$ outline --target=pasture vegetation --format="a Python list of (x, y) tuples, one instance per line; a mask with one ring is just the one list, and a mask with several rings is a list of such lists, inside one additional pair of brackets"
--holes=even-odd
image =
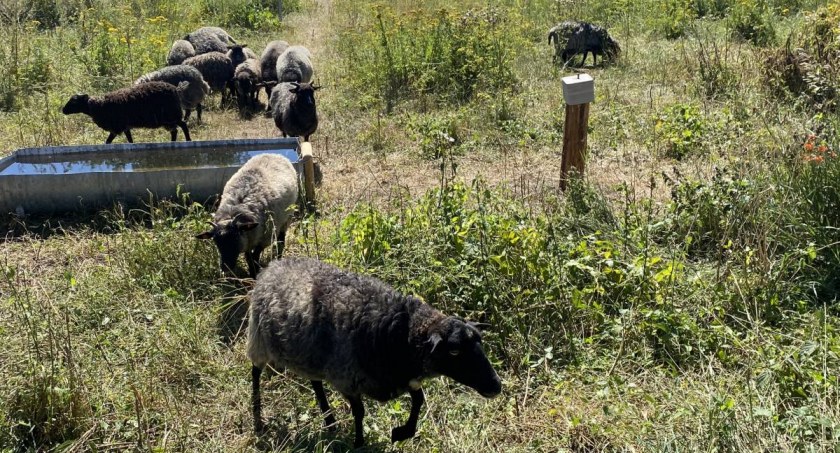
[[(488, 401), (443, 379), (430, 382), (417, 438), (395, 446), (387, 443), (390, 429), (408, 416), (408, 399), (369, 405), (366, 426), (371, 451), (836, 451), (840, 446), (840, 304), (840, 170), (837, 109), (840, 4), (805, 0), (374, 1), (326, 0), (283, 2), (287, 15), (280, 21), (270, 0), (112, 2), (108, 0), (11, 1), (0, 4), (0, 140), (6, 153), (17, 147), (102, 142), (106, 136), (87, 119), (62, 117), (59, 108), (73, 92), (112, 90), (163, 64), (170, 42), (202, 24), (220, 25), (256, 49), (278, 37), (310, 47), (315, 56), (322, 124), (313, 141), (325, 169), (320, 217), (303, 218), (291, 230), (286, 254), (317, 256), (348, 268), (374, 274), (450, 313), (493, 324), (485, 344), (505, 383), (502, 397)], [(87, 216), (5, 219), (0, 276), (0, 449), (11, 451), (244, 451), (348, 451), (352, 444), (352, 420), (339, 395), (329, 394), (342, 426), (336, 435), (322, 430), (320, 415), (307, 383), (285, 374), (268, 382), (263, 398), (270, 433), (258, 440), (251, 431), (249, 370), (241, 333), (245, 290), (217, 277), (215, 248), (192, 237), (204, 228), (211, 208), (196, 204), (186, 195), (175, 201), (151, 200), (144, 209), (112, 208)], [(557, 183), (564, 113), (559, 68), (552, 65), (546, 30), (563, 19), (589, 20), (607, 26), (624, 50), (616, 65), (586, 69), (596, 78), (597, 98), (591, 110), (587, 177), (560, 193)], [(197, 139), (275, 136), (270, 118), (241, 121), (234, 112), (215, 108), (193, 130)], [(138, 141), (162, 141), (160, 130), (135, 134)]]

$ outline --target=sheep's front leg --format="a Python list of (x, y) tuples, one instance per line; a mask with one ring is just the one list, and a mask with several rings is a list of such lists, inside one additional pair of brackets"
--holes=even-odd
[(361, 448), (364, 444), (363, 419), (365, 414), (364, 405), (360, 396), (356, 396), (344, 395), (348, 400), (351, 406), (351, 411), (354, 417), (355, 435), (354, 448)]
[(174, 128), (170, 129), (171, 141), (173, 142), (177, 141), (177, 128), (173, 127)]
[(252, 364), (252, 409), (253, 413), (255, 434), (260, 434), (263, 430), (263, 425), (261, 415), (260, 379), (262, 369)]
[(331, 411), (328, 400), (325, 393), (322, 381), (311, 380), (311, 384), (315, 393), (318, 404), (325, 418), (325, 427), (332, 431), (336, 431), (336, 420)]
[[(191, 139), (188, 127), (185, 121), (181, 121), (177, 124), (182, 130), (185, 136), (185, 141), (191, 141)], [(176, 133), (178, 133), (173, 128), (173, 136), (174, 137)], [(173, 142), (175, 139), (173, 138), (173, 139)]]
[(106, 140), (105, 144), (111, 144), (116, 136), (116, 134), (112, 132), (111, 132)]
[(251, 278), (256, 278), (257, 274), (261, 267), (259, 263), (260, 256), (263, 249), (262, 247), (257, 247), (250, 251), (246, 251), (245, 254), (246, 262), (248, 266), (249, 274)]
[(128, 142), (131, 143), (133, 143), (133, 138), (130, 130), (128, 129), (126, 129), (124, 133)]
[(415, 390), (410, 390), (409, 392), (412, 402), (409, 418), (405, 425), (397, 427), (393, 429), (391, 438), (392, 442), (395, 442), (412, 438), (415, 434), (420, 410), (425, 400), (422, 388)]

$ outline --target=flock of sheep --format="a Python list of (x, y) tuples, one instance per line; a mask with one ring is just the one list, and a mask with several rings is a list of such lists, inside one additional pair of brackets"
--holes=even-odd
[[(414, 296), (403, 295), (376, 278), (348, 272), (313, 259), (289, 257), (275, 260), (260, 272), (261, 251), (277, 242), (281, 256), (286, 234), (299, 193), (297, 172), (286, 157), (261, 153), (244, 164), (226, 184), (209, 230), (195, 237), (214, 241), (219, 252), (221, 270), (232, 275), (240, 255), (244, 253), (250, 276), (257, 280), (250, 296), (247, 354), (252, 363), (252, 401), (255, 432), (262, 432), (260, 381), (263, 369), (288, 369), (310, 381), (327, 428), (334, 429), (336, 424), (322, 382), (327, 381), (349, 401), (355, 427), (355, 447), (364, 445), (362, 395), (385, 402), (407, 392), (412, 401), (408, 422), (392, 430), (392, 442), (414, 437), (423, 400), (422, 380), (443, 374), (489, 398), (501, 393), (501, 382), (481, 347), (481, 325), (455, 316), (446, 316)], [(167, 58), (168, 66), (138, 78), (133, 86), (99, 96), (74, 95), (63, 109), (64, 114), (87, 113), (98, 126), (109, 132), (108, 143), (121, 133), (132, 143), (131, 128), (168, 128), (174, 142), (179, 126), (190, 141), (186, 120), (195, 109), (200, 122), (203, 103), (210, 92), (221, 92), (223, 104), (228, 96), (236, 97), (240, 110), (257, 108), (260, 88), (265, 89), (269, 110), (282, 134), (307, 139), (318, 127), (314, 93), (319, 87), (312, 83), (313, 69), (309, 50), (280, 41), (271, 41), (258, 59), (252, 51), (218, 27), (203, 27), (175, 42)], [(564, 22), (549, 30), (549, 43), (555, 45), (555, 58), (567, 62), (576, 55), (604, 55), (611, 60), (621, 49), (603, 28), (582, 22)]]
[(81, 94), (73, 95), (62, 110), (64, 114), (83, 113), (89, 115), (97, 126), (109, 132), (106, 144), (112, 142), (117, 135), (124, 134), (128, 142), (133, 142), (131, 128), (164, 128), (170, 131), (172, 141), (177, 140), (177, 127), (181, 128), (187, 141), (191, 140), (187, 123), (192, 111), (196, 110), (200, 122), (204, 101), (211, 92), (220, 92), (223, 106), (230, 97), (235, 97), (240, 112), (244, 114), (259, 107), (259, 91), (264, 88), (269, 101), (267, 111), (274, 118), (275, 124), (284, 136), (303, 137), (306, 141), (316, 131), (318, 123), (314, 92), (321, 87), (311, 83), (314, 71), (310, 51), (302, 46), (291, 46), (283, 40), (271, 41), (259, 57), (244, 44), (239, 44), (224, 30), (218, 27), (203, 27), (174, 42), (167, 57), (167, 66), (139, 77), (132, 86), (96, 96)]

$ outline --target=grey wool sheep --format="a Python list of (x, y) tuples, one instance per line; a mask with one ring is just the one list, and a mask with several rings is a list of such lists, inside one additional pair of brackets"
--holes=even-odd
[(284, 137), (290, 136), (295, 137), (304, 137), (304, 141), (309, 141), (309, 137), (317, 130), (318, 120), (314, 93), (321, 87), (309, 83), (281, 82), (272, 89), (269, 104), (276, 127), (280, 130)]
[(186, 59), (183, 64), (195, 67), (202, 75), (212, 90), (218, 92), (222, 92), (222, 104), (224, 104), (227, 96), (227, 90), (230, 86), (235, 70), (230, 59), (224, 53), (218, 52), (209, 52)]
[(618, 44), (604, 28), (587, 22), (569, 21), (564, 21), (549, 30), (548, 36), (549, 44), (554, 44), (555, 50), (553, 59), (556, 63), (560, 59), (565, 65), (577, 55), (583, 55), (581, 66), (585, 61), (588, 53), (592, 53), (593, 59), (593, 64), (597, 64), (597, 55), (603, 55), (609, 62), (620, 54), (621, 50)]
[(277, 59), (289, 46), (288, 42), (281, 40), (275, 40), (268, 43), (260, 56), (261, 75), (262, 81), (265, 86), (266, 98), (270, 97), (270, 91), (278, 83), (277, 72)]
[(312, 81), (313, 73), (314, 72), (311, 60), (311, 54), (309, 50), (302, 46), (295, 45), (289, 47), (278, 56), (276, 64), (276, 74), (279, 82), (289, 82), (308, 83)]
[(183, 82), (177, 87), (164, 82), (154, 81), (121, 89), (98, 96), (90, 96), (86, 94), (76, 94), (71, 97), (62, 110), (65, 115), (83, 113), (91, 117), (96, 125), (110, 133), (105, 144), (110, 144), (118, 134), (124, 133), (128, 142), (133, 143), (131, 128), (157, 128), (162, 127), (170, 131), (172, 142), (177, 140), (177, 127), (181, 127), (187, 141), (191, 140), (187, 125), (184, 121), (179, 92), (185, 90), (187, 83)]
[(277, 369), (286, 368), (310, 381), (328, 428), (334, 427), (336, 421), (323, 388), (324, 380), (349, 401), (354, 419), (356, 448), (364, 444), (363, 421), (364, 414), (363, 395), (385, 402), (408, 392), (413, 400), (406, 425), (393, 428), (391, 441), (407, 440), (415, 435), (421, 407), (425, 399), (421, 384), (424, 379), (443, 375), (474, 389), (487, 398), (501, 394), (501, 381), (482, 349), (480, 325), (452, 316), (446, 316), (417, 297), (402, 294), (376, 278), (348, 272), (316, 260), (307, 258), (284, 258), (272, 262), (260, 273), (250, 297), (250, 318), (248, 328), (247, 354), (252, 363), (252, 403), (255, 431), (262, 431), (260, 380), (262, 370), (267, 366)]
[(167, 57), (167, 65), (176, 65), (180, 64), (185, 60), (196, 55), (195, 49), (189, 41), (183, 40), (176, 40), (172, 46)]
[(227, 52), (229, 46), (237, 42), (224, 30), (218, 27), (202, 27), (197, 30), (186, 35), (183, 39), (190, 42), (194, 47), (197, 55), (210, 52)]
[(278, 245), (278, 254), (281, 255), (285, 244), (285, 235), (293, 213), (293, 205), (298, 201), (298, 175), (290, 161), (284, 157), (276, 154), (265, 153), (256, 155), (247, 161), (225, 184), (219, 206), (214, 215), (211, 229), (196, 236), (199, 239), (213, 239), (220, 253), (220, 264), (223, 271), (230, 274), (234, 272), (239, 255), (244, 252), (250, 276), (255, 279), (260, 266), (259, 261), (262, 251), (276, 241)]
[(210, 86), (205, 82), (203, 77), (199, 71), (192, 65), (178, 65), (168, 66), (146, 74), (136, 80), (135, 84), (145, 83), (152, 81), (162, 81), (177, 86), (183, 82), (187, 82), (187, 86), (180, 92), (182, 106), (185, 111), (184, 121), (186, 121), (190, 116), (193, 109), (197, 111), (198, 120), (201, 121), (202, 109), (202, 103), (204, 99), (210, 92)]
[(258, 93), (261, 86), (260, 65), (256, 59), (250, 58), (237, 66), (233, 78), (233, 85), (236, 92), (240, 112), (244, 112), (247, 108), (256, 108), (258, 101)]

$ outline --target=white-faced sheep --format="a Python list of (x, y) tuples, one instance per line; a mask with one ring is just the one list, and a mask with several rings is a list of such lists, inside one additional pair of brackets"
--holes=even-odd
[(105, 144), (111, 143), (118, 134), (124, 133), (128, 142), (133, 142), (131, 128), (157, 128), (162, 127), (170, 131), (172, 141), (177, 140), (177, 127), (181, 127), (187, 141), (191, 140), (187, 125), (184, 121), (179, 90), (185, 89), (187, 84), (183, 82), (177, 88), (171, 84), (156, 81), (128, 87), (98, 96), (90, 96), (86, 94), (73, 95), (61, 110), (65, 115), (83, 113), (91, 117), (96, 125), (110, 133)]
[(167, 65), (176, 65), (180, 64), (185, 60), (196, 55), (195, 49), (189, 41), (183, 40), (176, 40), (172, 46), (167, 57)]
[(255, 109), (258, 103), (258, 93), (261, 86), (260, 69), (259, 61), (251, 58), (238, 65), (235, 71), (233, 81), (233, 85), (236, 92), (239, 108), (241, 113), (245, 113), (246, 109)]
[(277, 59), (289, 46), (288, 42), (281, 40), (274, 40), (267, 44), (260, 57), (261, 75), (262, 81), (265, 86), (266, 98), (270, 97), (270, 91), (278, 83), (277, 72)]
[(363, 395), (381, 401), (387, 401), (408, 392), (413, 400), (407, 423), (392, 430), (391, 441), (399, 441), (414, 437), (424, 396), (421, 384), (424, 379), (443, 375), (474, 389), (487, 398), (501, 393), (501, 381), (482, 349), (479, 325), (453, 316), (446, 316), (416, 297), (401, 294), (378, 279), (345, 271), (313, 259), (301, 258), (285, 258), (272, 262), (260, 273), (250, 297), (247, 354), (252, 363), (252, 403), (255, 431), (262, 431), (260, 381), (262, 368), (288, 369), (311, 382), (320, 408), (324, 412), (327, 428), (335, 424), (323, 386), (323, 381), (328, 382), (349, 401), (355, 424), (355, 447), (364, 445), (363, 420), (364, 414)]
[(293, 214), (293, 206), (298, 200), (299, 182), (297, 173), (289, 160), (279, 155), (266, 153), (256, 155), (247, 161), (225, 184), (218, 209), (214, 212), (212, 229), (196, 236), (199, 239), (213, 239), (219, 251), (221, 269), (227, 273), (233, 273), (239, 255), (244, 252), (250, 276), (256, 277), (259, 267), (259, 261), (262, 251), (276, 241), (278, 245), (278, 254), (282, 255), (285, 242), (286, 231)]
[(197, 30), (186, 35), (183, 39), (190, 42), (194, 47), (197, 55), (209, 52), (220, 52), (225, 53), (230, 45), (237, 43), (225, 30), (218, 27), (202, 27)]
[(313, 68), (310, 51), (305, 47), (296, 45), (288, 47), (277, 59), (276, 66), (276, 74), (279, 82), (289, 82), (308, 83), (312, 81), (313, 73)]
[(315, 99), (315, 91), (321, 87), (309, 83), (281, 82), (272, 90), (269, 102), (275, 124), (284, 136), (303, 137), (305, 141), (309, 141), (309, 137), (317, 130), (318, 120)]
[(232, 65), (231, 61), (224, 53), (216, 52), (209, 52), (186, 59), (183, 64), (195, 67), (202, 75), (212, 90), (222, 93), (222, 105), (226, 100), (235, 69)]
[(202, 103), (204, 99), (210, 92), (210, 87), (204, 80), (200, 72), (192, 65), (178, 65), (168, 66), (144, 75), (136, 80), (135, 84), (144, 83), (154, 81), (160, 81), (168, 83), (174, 86), (178, 86), (183, 82), (187, 83), (186, 88), (180, 91), (182, 107), (184, 108), (185, 112), (184, 120), (186, 121), (190, 116), (192, 110), (196, 108), (198, 120), (201, 121), (202, 109)]

